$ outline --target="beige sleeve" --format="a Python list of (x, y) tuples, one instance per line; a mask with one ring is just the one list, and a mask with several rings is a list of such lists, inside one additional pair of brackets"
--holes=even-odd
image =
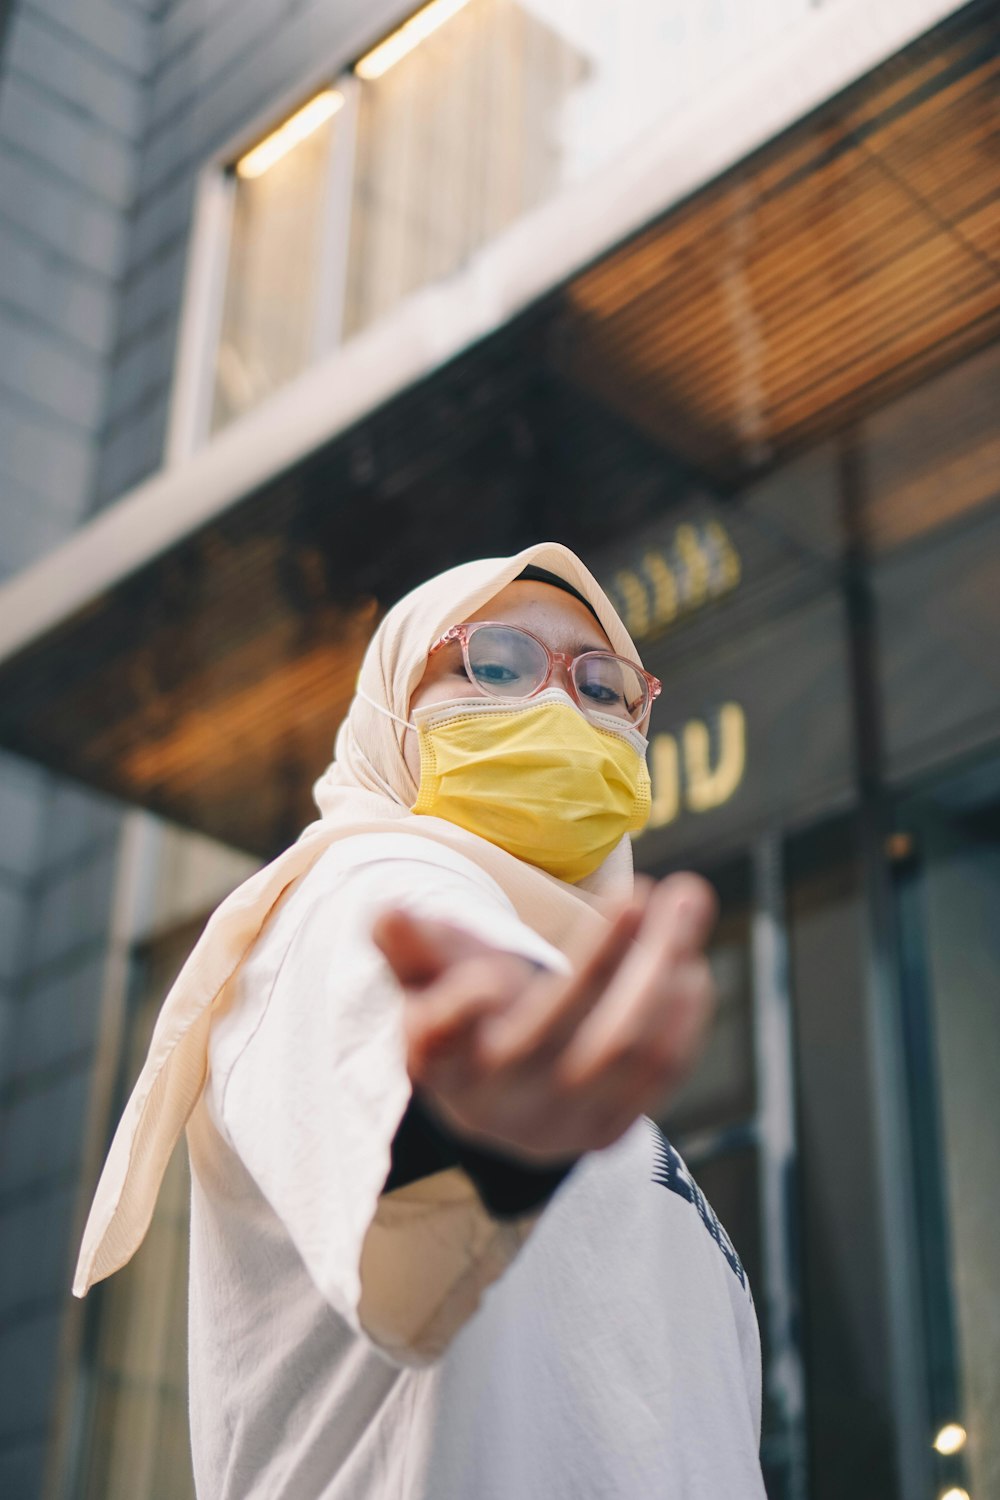
[(382, 1196), (363, 1244), (359, 1322), (364, 1332), (399, 1364), (426, 1364), (439, 1356), (479, 1304), (484, 1292), (507, 1268), (529, 1236), (542, 1210), (515, 1220), (497, 1221), (485, 1210), (466, 1172), (457, 1167), (428, 1176)]
[(522, 1218), (497, 1221), (487, 1212), (467, 1174), (456, 1166), (383, 1195), (393, 1140), (411, 1094), (402, 1033), (402, 997), (393, 975), (369, 937), (374, 916), (388, 902), (408, 904), (423, 914), (458, 919), (502, 948), (544, 961), (551, 949), (500, 902), (458, 874), (398, 859), (363, 867), (308, 907), (279, 966), (270, 994), (226, 1076), (217, 1080), (220, 1124), (294, 1243), (310, 1275), (333, 1309), (399, 1364), (425, 1364), (438, 1356), (520, 1250), (540, 1215), (537, 1209)]

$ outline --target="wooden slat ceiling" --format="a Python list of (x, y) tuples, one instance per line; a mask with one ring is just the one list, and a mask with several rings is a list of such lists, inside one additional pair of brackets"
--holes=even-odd
[(1000, 330), (1000, 26), (997, 9), (979, 6), (957, 23), (929, 36), (784, 138), (575, 280), (567, 292), (561, 366), (575, 381), (636, 421), (648, 433), (723, 482), (738, 482), (749, 470), (814, 441), (991, 338)]
[(338, 445), (230, 511), (131, 577), (0, 668), (0, 744), (62, 772), (265, 859), (287, 846), (316, 814), (310, 788), (331, 758), (335, 732), (350, 699), (364, 646), (383, 607), (428, 575), (470, 556), (509, 553), (544, 535), (558, 534), (584, 552), (602, 549), (616, 528), (606, 497), (617, 478), (633, 495), (620, 514), (637, 525), (690, 482), (614, 418), (546, 382), (507, 345), (426, 385), (399, 408), (375, 415), (349, 444)]
[(726, 495), (795, 452), (843, 429), (1000, 334), (1000, 214), (997, 209), (1000, 12), (977, 3), (447, 367), (406, 392), (325, 449), (181, 542), (0, 667), (0, 741), (5, 747), (266, 859), (288, 844), (315, 814), (309, 790), (327, 763), (367, 637), (383, 608), (421, 579), (466, 557), (502, 553), (553, 535), (576, 547), (600, 571), (602, 554), (697, 485)]

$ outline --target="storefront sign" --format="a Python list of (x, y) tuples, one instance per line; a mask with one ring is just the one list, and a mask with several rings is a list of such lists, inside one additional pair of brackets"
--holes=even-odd
[(736, 794), (743, 780), (746, 767), (746, 718), (740, 703), (726, 702), (710, 717), (689, 720), (677, 733), (659, 732), (650, 741), (649, 763), (652, 786), (652, 806), (647, 831), (664, 827), (674, 822), (683, 809), (695, 813), (703, 813), (722, 806)]
[(830, 558), (817, 539), (804, 535), (795, 505), (818, 505), (826, 469), (799, 474), (792, 498), (776, 480), (757, 487), (746, 504), (696, 492), (639, 533), (633, 533), (592, 561), (593, 569), (646, 658), (655, 642), (672, 643), (683, 657), (696, 636), (699, 650), (712, 649), (716, 638), (755, 629), (762, 619), (830, 587)]
[(853, 785), (853, 729), (843, 603), (833, 591), (711, 643), (680, 653), (673, 639), (646, 653), (647, 666), (664, 680), (663, 692), (654, 709), (650, 732), (651, 815), (646, 828), (636, 839), (636, 864), (647, 869), (688, 862), (710, 847), (742, 842), (763, 827), (786, 826), (849, 801)]
[(740, 556), (726, 528), (716, 520), (679, 523), (663, 545), (648, 547), (633, 564), (616, 569), (608, 590), (633, 639), (642, 641), (737, 587), (742, 573)]

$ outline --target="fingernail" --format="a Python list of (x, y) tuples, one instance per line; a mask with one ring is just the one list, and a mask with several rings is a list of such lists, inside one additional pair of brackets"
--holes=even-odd
[(675, 911), (675, 932), (684, 941), (694, 934), (697, 924), (697, 909), (696, 904), (690, 897), (682, 897), (678, 901)]

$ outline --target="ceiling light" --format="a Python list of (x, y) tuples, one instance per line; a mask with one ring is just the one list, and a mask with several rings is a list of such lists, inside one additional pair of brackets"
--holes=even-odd
[(414, 14), (397, 30), (391, 34), (357, 62), (354, 71), (360, 78), (370, 81), (381, 76), (466, 5), (469, 0), (432, 0), (432, 2)]
[(236, 171), (241, 178), (254, 178), (260, 176), (335, 114), (344, 105), (344, 96), (336, 89), (329, 89), (316, 96), (237, 162)]

